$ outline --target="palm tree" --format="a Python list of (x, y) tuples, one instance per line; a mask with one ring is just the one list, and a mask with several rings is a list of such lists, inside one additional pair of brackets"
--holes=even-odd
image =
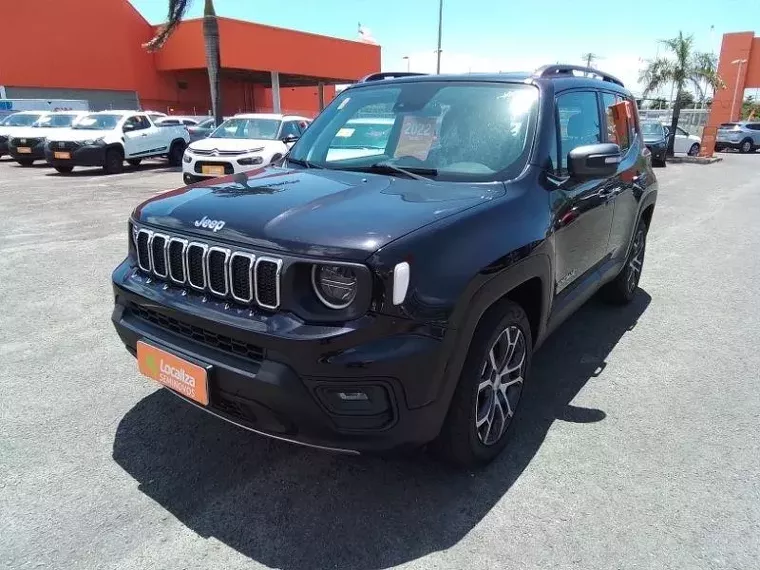
[(641, 73), (639, 79), (645, 86), (643, 97), (672, 83), (675, 88), (676, 95), (673, 105), (673, 109), (667, 155), (673, 156), (674, 139), (682, 105), (688, 86), (693, 86), (700, 97), (704, 96), (702, 84), (706, 83), (715, 90), (726, 86), (718, 75), (715, 57), (710, 54), (695, 52), (693, 48), (693, 36), (685, 36), (680, 30), (677, 37), (661, 41), (671, 53), (671, 57), (659, 57), (648, 62), (647, 66)]
[[(222, 120), (220, 89), (220, 44), (219, 25), (212, 0), (205, 0), (204, 10), (203, 29), (207, 68), (209, 77), (212, 112), (217, 126), (221, 124)], [(155, 51), (161, 48), (178, 26), (193, 0), (168, 0), (168, 15), (167, 20), (155, 37), (144, 45), (150, 51)]]

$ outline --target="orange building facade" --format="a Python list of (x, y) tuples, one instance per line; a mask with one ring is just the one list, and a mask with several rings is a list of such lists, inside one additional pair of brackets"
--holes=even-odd
[[(44, 10), (36, 2), (14, 2), (2, 11), (3, 44), (14, 48), (0, 63), (0, 84), (8, 92), (35, 89), (42, 93), (48, 90), (135, 92), (141, 108), (178, 114), (206, 114), (211, 109), (201, 19), (184, 21), (159, 52), (150, 54), (141, 46), (155, 34), (156, 28), (148, 23), (127, 0), (59, 0), (45, 3)], [(219, 17), (221, 49), (223, 114), (279, 111), (313, 116), (319, 111), (321, 98), (326, 104), (334, 95), (334, 85), (352, 82), (367, 74), (380, 70), (380, 46), (305, 33)], [(279, 108), (275, 89), (279, 85)]]
[(704, 130), (701, 154), (711, 156), (714, 150), (714, 138), (717, 128), (721, 123), (739, 120), (741, 112), (745, 88), (760, 88), (760, 37), (755, 37), (754, 31), (724, 34), (722, 42), (718, 68), (718, 73), (725, 83), (725, 89), (720, 89), (715, 92), (707, 125)]

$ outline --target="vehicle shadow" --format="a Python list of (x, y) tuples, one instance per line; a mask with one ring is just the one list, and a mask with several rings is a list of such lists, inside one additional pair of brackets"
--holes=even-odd
[(290, 570), (311, 570), (315, 568), (377, 569), (407, 562), (457, 544), (504, 497), (539, 449), (555, 420), (583, 423), (602, 421), (606, 416), (602, 410), (579, 408), (570, 404), (581, 389), (605, 368), (605, 359), (624, 334), (632, 329), (652, 299), (640, 289), (631, 305), (615, 308), (593, 299), (553, 335), (535, 356), (530, 389), (526, 390), (510, 445), (500, 458), (483, 470), (468, 472), (452, 469), (421, 452), (416, 457), (392, 458), (339, 456), (271, 441), (223, 423), (160, 389), (142, 400), (123, 417), (116, 431), (112, 457), (139, 483), (139, 489), (202, 537), (213, 537), (266, 566)]

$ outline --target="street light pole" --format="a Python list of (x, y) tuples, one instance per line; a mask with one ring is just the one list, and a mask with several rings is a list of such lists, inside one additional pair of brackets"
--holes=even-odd
[(408, 56), (403, 56), (402, 59), (407, 61), (407, 72), (410, 72), (410, 57)]
[(737, 72), (737, 77), (733, 96), (732, 100), (731, 113), (729, 119), (731, 121), (733, 121), (734, 114), (736, 101), (736, 98), (738, 91), (741, 74), (742, 65), (747, 63), (747, 59), (736, 59), (731, 62), (732, 65), (738, 65)]
[(443, 0), (439, 0), (439, 7), (438, 30), (438, 36), (437, 59), (436, 74), (440, 74), (441, 64), (441, 56), (442, 34), (442, 18), (443, 4)]

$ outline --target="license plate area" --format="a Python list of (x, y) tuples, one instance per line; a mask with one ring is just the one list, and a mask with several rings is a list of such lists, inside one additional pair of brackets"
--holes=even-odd
[(66, 159), (71, 159), (71, 152), (57, 151), (55, 152), (54, 153), (54, 158), (57, 159), (63, 159), (68, 160)]
[(29, 147), (17, 147), (17, 152), (21, 154), (30, 154), (32, 151), (33, 150)]
[(201, 168), (203, 174), (218, 176), (223, 176), (225, 173), (224, 166), (220, 165), (219, 166), (213, 165), (203, 165)]
[(208, 383), (208, 368), (193, 363), (174, 354), (142, 341), (137, 342), (137, 352), (138, 368), (140, 373), (187, 398), (205, 406), (209, 404)]

